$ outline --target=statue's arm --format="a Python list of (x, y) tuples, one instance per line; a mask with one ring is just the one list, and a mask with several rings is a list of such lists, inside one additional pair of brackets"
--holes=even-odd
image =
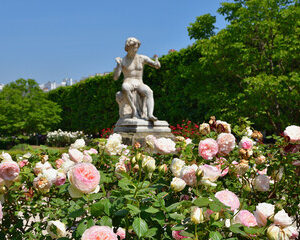
[(150, 58), (146, 56), (142, 55), (141, 55), (144, 61), (144, 65), (145, 64), (149, 65), (157, 69), (159, 69), (161, 66), (160, 62), (158, 61), (158, 57), (156, 54), (154, 57), (154, 61)]
[(115, 59), (117, 63), (116, 69), (115, 67), (114, 72), (113, 78), (114, 80), (118, 80), (119, 76), (120, 77), (122, 70), (122, 58), (118, 57)]

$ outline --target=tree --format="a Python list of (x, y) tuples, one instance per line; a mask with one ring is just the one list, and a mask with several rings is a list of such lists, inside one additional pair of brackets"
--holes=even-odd
[(214, 28), (215, 30), (215, 26), (214, 25), (216, 21), (216, 17), (209, 14), (207, 14), (197, 17), (197, 18), (195, 22), (190, 24), (190, 27), (188, 27), (188, 33), (190, 37), (190, 39), (197, 39), (195, 40), (203, 39), (207, 39), (212, 36), (215, 35)]
[(0, 93), (0, 134), (5, 136), (14, 135), (27, 135), (35, 133), (44, 134), (61, 121), (61, 117), (59, 116), (61, 109), (57, 104), (47, 99), (45, 94), (34, 80), (30, 79), (26, 80), (24, 79), (20, 79), (7, 85), (6, 85)]

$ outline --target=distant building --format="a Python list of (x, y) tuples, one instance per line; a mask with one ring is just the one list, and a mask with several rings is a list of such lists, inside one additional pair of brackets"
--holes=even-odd
[(2, 91), (4, 86), (6, 85), (4, 84), (0, 84), (0, 91)]

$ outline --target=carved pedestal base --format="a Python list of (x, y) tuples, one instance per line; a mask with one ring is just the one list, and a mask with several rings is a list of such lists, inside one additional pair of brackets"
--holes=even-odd
[(138, 142), (145, 146), (145, 139), (147, 135), (152, 135), (156, 137), (157, 138), (164, 137), (174, 139), (174, 137), (172, 133), (168, 123), (165, 121), (157, 121), (153, 122), (142, 119), (136, 119), (127, 118), (123, 119), (119, 119), (114, 129), (114, 132), (119, 134), (122, 136), (122, 140), (124, 144), (128, 145), (132, 145), (136, 142)]

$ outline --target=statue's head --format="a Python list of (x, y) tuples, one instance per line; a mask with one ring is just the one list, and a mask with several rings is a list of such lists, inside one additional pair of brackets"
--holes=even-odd
[(140, 47), (141, 43), (139, 40), (133, 37), (131, 37), (127, 39), (125, 45), (125, 51), (128, 52), (128, 50), (132, 47), (137, 47), (137, 49)]

